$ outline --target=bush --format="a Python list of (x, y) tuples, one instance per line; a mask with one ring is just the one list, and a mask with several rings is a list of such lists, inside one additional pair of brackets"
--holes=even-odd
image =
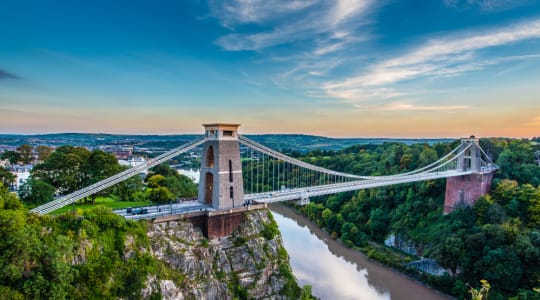
[(247, 243), (247, 239), (243, 237), (240, 236), (235, 239), (233, 243), (235, 247), (239, 247), (245, 245)]

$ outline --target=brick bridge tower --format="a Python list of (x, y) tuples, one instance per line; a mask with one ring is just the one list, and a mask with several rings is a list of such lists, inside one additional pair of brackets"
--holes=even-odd
[(242, 165), (240, 159), (240, 148), (238, 140), (238, 130), (239, 124), (230, 124), (216, 123), (214, 124), (202, 124), (205, 128), (205, 134), (208, 139), (203, 145), (200, 174), (198, 197), (199, 202), (212, 205), (213, 208), (221, 210), (238, 207), (242, 207), (244, 200), (243, 188)]
[(462, 139), (458, 153), (470, 145), (472, 146), (463, 153), (457, 157), (457, 170), (462, 171), (471, 171), (471, 174), (447, 178), (445, 198), (444, 209), (445, 214), (452, 212), (457, 207), (465, 205), (472, 205), (482, 196), (489, 193), (494, 172), (498, 168), (493, 164), (482, 161), (482, 151), (479, 144), (479, 140), (472, 135), (470, 138)]

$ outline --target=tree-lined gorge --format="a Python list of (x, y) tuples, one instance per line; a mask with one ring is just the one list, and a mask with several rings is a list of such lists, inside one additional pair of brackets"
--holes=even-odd
[[(540, 168), (535, 160), (535, 153), (540, 147), (528, 140), (502, 139), (480, 139), (481, 146), (500, 167), (495, 176), (490, 194), (480, 198), (473, 207), (460, 207), (450, 214), (443, 215), (445, 179), (344, 193), (311, 199), (311, 203), (297, 208), (337, 239), (350, 246), (369, 252), (369, 256), (392, 265), (385, 250), (375, 251), (373, 245), (380, 244), (391, 234), (412, 242), (421, 256), (436, 259), (450, 274), (438, 277), (422, 275), (422, 280), (459, 299), (471, 297), (470, 287), (481, 288), (481, 280), (487, 280), (491, 286), (488, 299), (539, 299), (540, 273)], [(68, 193), (108, 177), (122, 170), (114, 156), (99, 150), (90, 151), (81, 147), (61, 146), (53, 152), (44, 151), (42, 163), (36, 165), (29, 180), (23, 187), (19, 198), (3, 186), (11, 178), (0, 169), (0, 177), (4, 183), (0, 189), (0, 295), (12, 299), (115, 298), (136, 298), (144, 280), (141, 275), (156, 271), (157, 262), (146, 254), (136, 253), (135, 259), (122, 260), (124, 236), (131, 235), (137, 243), (146, 243), (144, 222), (129, 222), (111, 213), (109, 209), (96, 207), (81, 214), (65, 213), (58, 216), (35, 216), (22, 205), (33, 206), (50, 201), (55, 195)], [(447, 153), (457, 145), (458, 141), (451, 143), (420, 144), (386, 143), (378, 145), (358, 145), (335, 151), (314, 150), (306, 153), (292, 152), (293, 156), (310, 163), (338, 171), (364, 175), (385, 175), (406, 172), (426, 165)], [(196, 197), (198, 187), (190, 180), (164, 164), (150, 170), (144, 178), (137, 176), (101, 192), (99, 196), (107, 196), (129, 201), (144, 199), (159, 203), (183, 197)], [(73, 248), (87, 242), (101, 245), (101, 253), (85, 253), (86, 264), (79, 264)], [(21, 148), (18, 154), (8, 153), (3, 157), (20, 161), (28, 160)], [(98, 195), (81, 200), (91, 203)]]
[[(441, 277), (423, 276), (426, 281), (459, 299), (470, 296), (470, 287), (480, 287), (480, 280), (487, 280), (491, 286), (488, 299), (507, 299), (512, 296), (518, 299), (540, 299), (537, 289), (540, 285), (540, 168), (536, 162), (534, 154), (539, 148), (527, 140), (481, 139), (481, 145), (500, 168), (496, 173), (490, 194), (480, 198), (473, 207), (462, 207), (447, 215), (443, 215), (445, 180), (433, 180), (339, 194), (311, 199), (311, 203), (298, 208), (302, 213), (348, 245), (366, 251), (371, 250), (370, 241), (381, 243), (392, 233), (404, 240), (411, 241), (422, 256), (436, 259), (441, 266), (450, 270), (450, 274)], [(449, 143), (404, 145), (397, 143), (355, 146), (339, 151), (312, 151), (303, 155), (296, 153), (297, 157), (305, 161), (334, 170), (365, 175), (387, 175), (410, 171), (428, 164), (456, 147), (456, 143)], [(392, 265), (391, 259), (383, 251), (369, 256)]]

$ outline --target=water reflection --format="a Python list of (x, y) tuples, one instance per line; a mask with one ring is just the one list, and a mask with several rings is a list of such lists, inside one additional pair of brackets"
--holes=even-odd
[(281, 206), (273, 206), (272, 210), (281, 232), (285, 246), (290, 256), (290, 260), (293, 272), (301, 285), (310, 284), (313, 288), (313, 294), (323, 299), (392, 299), (396, 300), (407, 299), (449, 299), (434, 291), (429, 289), (401, 274), (368, 260), (361, 254), (344, 246), (330, 238), (328, 234), (301, 216), (294, 213), (291, 209)]
[(188, 177), (198, 184), (199, 182), (199, 180), (200, 170), (196, 169), (188, 169), (176, 168), (176, 169), (179, 173)]

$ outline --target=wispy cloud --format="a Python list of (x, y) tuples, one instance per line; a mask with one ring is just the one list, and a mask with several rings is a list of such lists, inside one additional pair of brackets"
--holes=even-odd
[[(312, 0), (297, 1), (277, 0), (268, 1), (260, 0), (231, 0), (223, 2), (211, 2), (212, 10), (223, 26), (233, 29), (237, 26), (251, 23), (258, 24), (271, 29), (256, 30), (245, 33), (230, 33), (218, 39), (217, 44), (227, 50), (233, 51), (250, 50), (257, 50), (288, 43), (288, 44), (315, 38), (324, 38), (338, 45), (347, 34), (348, 30), (355, 27), (355, 23), (363, 22), (355, 18), (366, 12), (372, 4), (372, 0), (338, 0), (334, 1)], [(325, 43), (324, 47), (331, 51), (333, 46), (335, 50), (340, 46), (334, 46)]]
[(291, 0), (287, 1), (279, 0), (226, 0), (224, 1), (210, 1), (210, 8), (214, 16), (218, 18), (223, 26), (232, 29), (239, 25), (250, 23), (256, 23), (261, 24), (265, 22), (274, 20), (305, 9), (316, 4), (318, 0)]
[(443, 0), (446, 6), (463, 9), (470, 8), (477, 8), (484, 12), (495, 12), (512, 9), (518, 7), (524, 6), (529, 4), (534, 3), (534, 0)]
[(10, 79), (14, 80), (18, 80), (22, 79), (20, 77), (16, 75), (1, 69), (0, 70), (0, 80), (5, 80)]
[[(371, 53), (362, 47), (369, 44), (377, 36), (370, 34), (372, 13), (382, 5), (372, 0), (337, 0), (333, 1), (313, 0), (228, 0), (224, 2), (211, 2), (212, 14), (231, 32), (217, 39), (216, 43), (227, 51), (257, 51), (263, 59), (281, 67), (281, 71), (270, 75), (274, 84), (284, 88), (303, 89), (308, 97), (337, 99), (354, 107), (367, 110), (395, 110), (418, 111), (457, 110), (470, 109), (468, 105), (420, 105), (409, 99), (427, 100), (423, 97), (430, 92), (414, 90), (409, 83), (417, 79), (430, 80), (454, 77), (512, 61), (539, 59), (540, 54), (506, 56), (498, 52), (485, 55), (488, 49), (528, 40), (540, 38), (540, 20), (531, 20), (500, 27), (480, 30), (464, 30), (429, 39), (403, 52), (391, 54)], [(511, 5), (503, 0), (467, 0), (469, 5), (476, 5), (485, 9)], [(448, 7), (461, 5), (460, 1), (446, 0)], [(280, 51), (280, 46), (287, 45), (287, 51)]]
[(447, 111), (462, 110), (470, 108), (470, 106), (462, 105), (419, 105), (409, 102), (395, 101), (397, 102), (393, 102), (382, 104), (368, 105), (356, 104), (355, 107), (366, 110), (375, 111)]
[(395, 90), (392, 86), (405, 81), (426, 77), (432, 78), (454, 76), (464, 73), (482, 69), (487, 66), (515, 60), (538, 58), (538, 55), (530, 55), (501, 57), (490, 59), (482, 59), (477, 56), (478, 51), (492, 47), (501, 46), (529, 39), (540, 38), (540, 21), (536, 20), (484, 32), (455, 35), (444, 39), (433, 39), (405, 54), (384, 60), (382, 62), (371, 65), (359, 74), (338, 80), (326, 82), (324, 88), (329, 96), (341, 98), (351, 102), (359, 102), (367, 100), (365, 95), (371, 95), (375, 92), (388, 91), (388, 94), (377, 95), (370, 100), (385, 99), (400, 96), (401, 92)]
[(536, 127), (540, 128), (540, 116), (538, 116), (534, 118), (528, 122), (524, 124), (527, 127)]

